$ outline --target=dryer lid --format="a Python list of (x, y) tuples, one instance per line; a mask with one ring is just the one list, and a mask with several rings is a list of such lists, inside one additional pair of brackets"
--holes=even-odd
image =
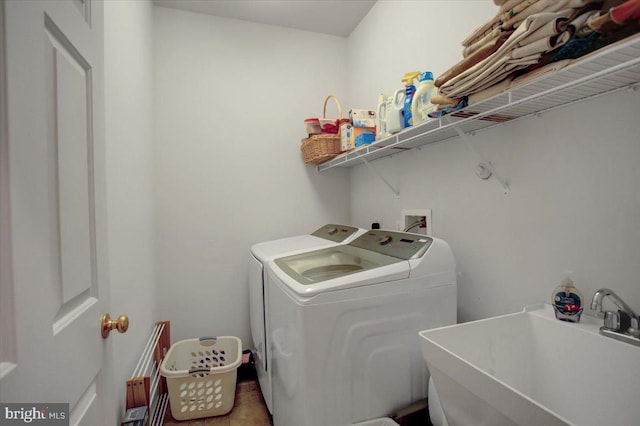
[(250, 250), (254, 257), (263, 263), (272, 259), (294, 253), (318, 249), (330, 246), (336, 244), (331, 241), (311, 235), (301, 235), (298, 236), (269, 241), (253, 245)]

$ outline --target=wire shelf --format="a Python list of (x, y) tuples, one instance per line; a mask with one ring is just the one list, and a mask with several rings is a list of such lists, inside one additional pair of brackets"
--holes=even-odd
[(478, 131), (502, 123), (540, 113), (599, 96), (637, 86), (640, 82), (640, 35), (636, 35), (597, 51), (571, 64), (555, 73), (514, 88), (456, 112), (456, 116), (450, 115), (428, 121), (407, 129), (397, 134), (341, 155), (317, 166), (317, 171), (323, 171), (336, 167), (351, 167), (358, 164), (362, 164), (362, 160), (370, 161), (422, 146), (458, 137), (455, 127), (466, 133)]

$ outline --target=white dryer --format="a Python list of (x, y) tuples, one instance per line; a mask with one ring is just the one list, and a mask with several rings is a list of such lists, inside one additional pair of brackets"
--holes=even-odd
[(429, 375), (420, 350), (419, 330), (455, 324), (457, 315), (457, 285), (455, 261), (448, 243), (439, 239), (416, 234), (378, 230), (370, 231), (348, 244), (279, 258), (267, 263), (266, 293), (269, 319), (267, 331), (271, 341), (269, 356), (271, 363), (273, 398), (273, 417), (275, 426), (341, 426), (385, 416), (427, 396)]
[(286, 238), (255, 244), (250, 248), (250, 272), (249, 276), (250, 314), (250, 325), (254, 348), (256, 368), (260, 386), (268, 409), (272, 414), (271, 379), (269, 362), (265, 348), (268, 344), (265, 333), (266, 327), (263, 266), (266, 262), (285, 255), (318, 249), (347, 243), (366, 232), (365, 229), (342, 225), (328, 224), (310, 234)]

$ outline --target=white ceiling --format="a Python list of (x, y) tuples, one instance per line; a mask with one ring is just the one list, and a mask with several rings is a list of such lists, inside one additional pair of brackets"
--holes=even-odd
[(337, 35), (346, 37), (355, 29), (377, 0), (153, 0), (155, 5), (224, 17), (321, 33)]

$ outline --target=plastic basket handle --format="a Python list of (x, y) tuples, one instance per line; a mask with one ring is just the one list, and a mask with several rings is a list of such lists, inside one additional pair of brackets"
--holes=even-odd
[(201, 373), (208, 373), (211, 371), (210, 368), (194, 367), (189, 370), (188, 374)]
[(199, 343), (203, 346), (211, 346), (215, 345), (217, 341), (217, 337), (211, 336), (208, 336), (204, 337), (200, 337), (199, 339)]
[(335, 101), (337, 108), (340, 120), (343, 117), (342, 112), (341, 106), (336, 96), (332, 94), (331, 94), (326, 97), (326, 98), (324, 102), (323, 109), (323, 118), (327, 118), (326, 115), (327, 102), (332, 98)]

